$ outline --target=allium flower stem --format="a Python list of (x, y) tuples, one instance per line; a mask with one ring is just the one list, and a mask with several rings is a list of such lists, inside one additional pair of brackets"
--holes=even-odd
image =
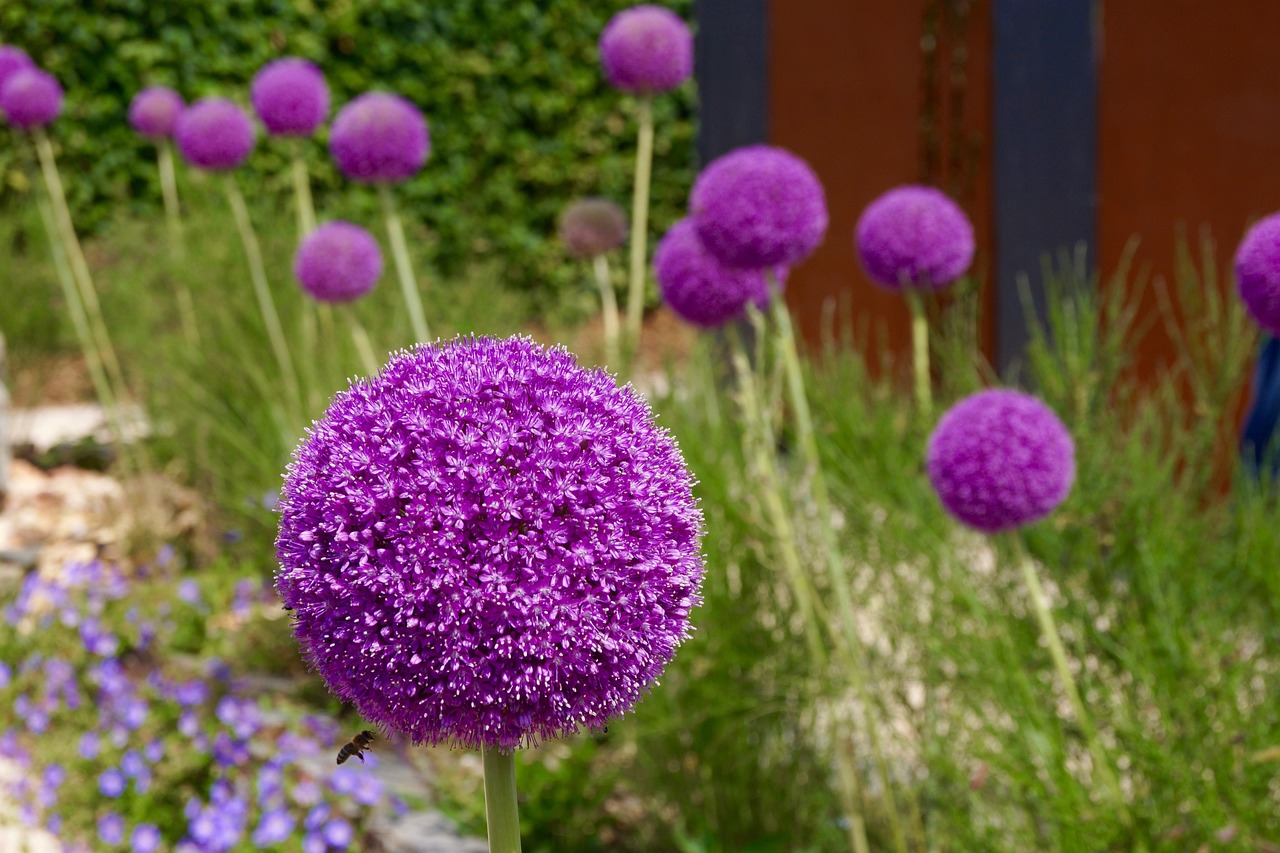
[(292, 143), (292, 176), (294, 187), (298, 220), (299, 242), (316, 229), (316, 218), (311, 191), (308, 169), (303, 152), (302, 140), (294, 139)]
[(431, 340), (421, 298), (411, 266), (402, 222), (397, 209), (390, 184), (384, 181), (378, 183), (378, 191), (387, 226), (390, 245), (400, 285), (410, 317), (413, 333), (416, 341), (422, 343)]
[(521, 842), (516, 794), (515, 765), (515, 751), (503, 752), (496, 748), (486, 746), (482, 748), (487, 826), (490, 853), (520, 853)]
[[(178, 261), (185, 257), (185, 236), (181, 217), (172, 144), (168, 138), (160, 141), (157, 147), (158, 168), (166, 219), (171, 257)], [(200, 338), (193, 298), (185, 276), (179, 271), (174, 277), (176, 285), (175, 291), (184, 337), (189, 346), (199, 346)]]
[(600, 289), (602, 304), (602, 320), (606, 363), (615, 370), (619, 368), (619, 332), (620, 320), (616, 297), (607, 260), (604, 255), (596, 255), (593, 260), (593, 269), (597, 284)]
[(373, 376), (377, 374), (381, 365), (376, 356), (367, 331), (359, 319), (354, 309), (350, 307), (346, 311), (352, 338), (366, 375)]
[(922, 293), (917, 289), (907, 285), (902, 289), (911, 313), (912, 324), (913, 364), (916, 400), (921, 414), (927, 417), (931, 414), (932, 408), (931, 379), (929, 347), (929, 333), (928, 320)]
[(647, 251), (647, 237), (654, 136), (654, 129), (651, 97), (642, 95), (637, 102), (639, 125), (631, 221), (629, 283), (626, 321), (628, 346), (633, 359), (638, 352), (641, 333)]

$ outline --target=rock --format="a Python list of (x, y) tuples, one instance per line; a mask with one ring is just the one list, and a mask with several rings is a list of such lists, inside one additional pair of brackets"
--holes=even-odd
[(487, 841), (473, 838), (462, 838), (449, 820), (438, 812), (421, 811), (406, 813), (399, 818), (385, 823), (379, 822), (371, 830), (386, 853), (488, 853)]

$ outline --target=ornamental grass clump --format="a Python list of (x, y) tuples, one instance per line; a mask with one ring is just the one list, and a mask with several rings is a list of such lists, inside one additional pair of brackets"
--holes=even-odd
[(572, 203), (561, 214), (558, 225), (559, 237), (572, 257), (591, 261), (594, 275), (601, 296), (603, 333), (605, 345), (606, 362), (615, 369), (618, 365), (620, 324), (616, 297), (606, 255), (624, 244), (627, 237), (627, 218), (622, 208), (610, 200), (601, 198), (587, 198)]
[[(744, 317), (749, 303), (763, 311), (769, 307), (772, 297), (766, 273), (759, 269), (728, 267), (721, 263), (704, 247), (692, 221), (687, 218), (674, 224), (658, 244), (654, 258), (654, 269), (663, 301), (685, 321), (703, 328), (715, 328)], [(780, 287), (785, 280), (786, 269), (778, 266), (771, 272)]]
[(328, 115), (330, 104), (329, 90), (322, 70), (312, 62), (298, 57), (286, 57), (270, 62), (257, 72), (251, 84), (250, 94), (254, 109), (269, 134), (290, 138), (292, 150), (292, 177), (298, 216), (299, 241), (315, 230), (316, 221), (307, 168), (300, 139), (312, 135), (322, 126)]
[(401, 352), (376, 377), (356, 382), (336, 399), (294, 454), (282, 491), (276, 587), (295, 618), (294, 631), (306, 656), (334, 693), (379, 727), (423, 744), (443, 744), (483, 750), (491, 850), (519, 850), (514, 793), (514, 750), (582, 730), (598, 730), (633, 706), (655, 681), (690, 630), (689, 611), (700, 602), (702, 517), (691, 492), (693, 481), (670, 434), (656, 426), (647, 403), (600, 371), (583, 369), (565, 349), (546, 350), (528, 339), (460, 338)]

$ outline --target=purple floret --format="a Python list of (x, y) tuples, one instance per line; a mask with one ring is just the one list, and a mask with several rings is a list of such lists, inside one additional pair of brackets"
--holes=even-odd
[(383, 258), (377, 240), (366, 230), (349, 222), (335, 221), (319, 226), (299, 246), (294, 259), (294, 272), (303, 290), (316, 299), (328, 302), (345, 302), (359, 298), (373, 289), (383, 273)]
[(422, 743), (510, 749), (584, 729), (599, 729), (640, 699), (690, 632), (689, 612), (700, 601), (702, 517), (691, 492), (692, 479), (671, 436), (655, 424), (644, 400), (600, 371), (583, 369), (564, 349), (546, 350), (529, 339), (460, 338), (401, 352), (374, 379), (357, 381), (337, 398), (295, 453), (282, 494), (276, 587), (295, 615), (295, 636), (332, 691), (380, 726)]
[(0, 90), (10, 77), (19, 71), (37, 68), (25, 51), (17, 47), (9, 45), (0, 45)]
[(11, 124), (24, 130), (49, 124), (61, 113), (64, 93), (56, 78), (45, 72), (34, 68), (18, 69), (7, 77), (0, 89), (0, 109)]
[(627, 217), (621, 207), (608, 199), (598, 198), (587, 198), (572, 203), (563, 211), (559, 220), (559, 236), (571, 256), (579, 258), (591, 258), (611, 251), (621, 246), (627, 240)]
[(1280, 214), (1273, 214), (1256, 223), (1245, 235), (1236, 253), (1235, 264), (1238, 291), (1249, 313), (1262, 328), (1273, 335), (1280, 336)]
[(406, 180), (417, 172), (425, 162), (429, 153), (430, 141), (427, 124), (420, 110), (412, 103), (401, 96), (380, 92), (371, 92), (357, 97), (339, 111), (333, 123), (330, 140), (330, 150), (340, 169), (349, 179), (362, 182), (396, 182)]
[[(703, 245), (691, 220), (684, 219), (674, 225), (659, 242), (654, 259), (655, 276), (664, 302), (678, 315), (689, 323), (707, 328), (713, 328), (743, 316), (749, 300), (762, 310), (767, 308), (771, 300), (770, 287), (764, 270), (727, 267), (714, 258)], [(780, 266), (772, 271), (779, 287), (785, 281), (786, 270)]]
[(245, 161), (254, 147), (255, 139), (252, 121), (242, 109), (229, 100), (221, 98), (207, 98), (199, 100), (181, 114), (175, 128), (175, 139), (182, 156), (193, 165), (204, 170), (219, 171), (234, 169)]
[(705, 247), (722, 263), (734, 267), (761, 268), (780, 265), (793, 266), (811, 254), (823, 240), (829, 222), (824, 191), (816, 175), (802, 159), (782, 149), (760, 145), (740, 148), (711, 162), (696, 179), (690, 198), (690, 213)]
[(130, 124), (136, 132), (145, 137), (156, 140), (172, 137), (178, 119), (185, 107), (185, 102), (177, 92), (164, 86), (147, 87), (136, 94), (131, 103), (128, 114)]
[(871, 279), (885, 288), (896, 291), (906, 287), (938, 290), (949, 286), (966, 273), (972, 262), (975, 249), (973, 228), (963, 210), (945, 194), (933, 187), (912, 185), (895, 188), (881, 195), (864, 210), (856, 225), (855, 240), (859, 258)]
[(269, 133), (276, 135), (307, 136), (315, 132), (323, 123), (329, 112), (329, 92), (322, 70), (309, 60), (293, 57), (286, 57), (269, 63), (259, 70), (251, 85), (251, 99), (254, 109)]
[(984, 532), (993, 533), (1029, 524), (1046, 516), (1067, 497), (1075, 476), (1074, 447), (1070, 434), (1055, 413), (1036, 397), (1017, 391), (996, 389), (979, 392), (957, 403), (942, 418), (928, 441), (927, 468), (930, 480), (944, 507), (961, 522)]
[(673, 89), (690, 77), (693, 71), (693, 39), (687, 24), (672, 11), (656, 5), (644, 4), (621, 11), (612, 18), (603, 30), (599, 43), (601, 61), (607, 81), (617, 89), (634, 94), (652, 94)]

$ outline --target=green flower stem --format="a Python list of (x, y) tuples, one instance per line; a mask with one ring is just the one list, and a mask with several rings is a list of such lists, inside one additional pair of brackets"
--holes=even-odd
[(628, 345), (632, 358), (638, 353), (642, 324), (642, 316), (646, 277), (648, 220), (654, 137), (654, 129), (651, 98), (645, 95), (638, 102), (639, 128), (633, 194), (630, 243), (628, 296), (626, 322)]
[[(185, 257), (185, 239), (177, 190), (174, 156), (171, 143), (166, 139), (161, 142), (157, 149), (158, 167), (168, 233), (170, 255), (177, 264)], [(197, 346), (201, 343), (193, 298), (187, 281), (180, 268), (175, 270), (173, 280), (180, 319), (185, 339), (189, 346)]]
[(521, 841), (516, 794), (515, 765), (515, 752), (505, 753), (484, 746), (482, 750), (483, 759), (485, 799), (489, 846), (490, 853), (520, 853)]
[(916, 400), (921, 414), (929, 416), (932, 410), (932, 404), (928, 321), (922, 293), (917, 289), (910, 287), (904, 287), (903, 292), (910, 310), (912, 321), (913, 364)]
[(378, 192), (386, 221), (391, 249), (402, 292), (410, 318), (412, 330), (417, 342), (426, 342), (431, 339), (419, 291), (411, 267), (403, 226), (394, 201), (391, 186), (383, 181), (378, 186)]
[(348, 307), (346, 312), (352, 338), (364, 369), (367, 376), (374, 376), (379, 372), (380, 363), (376, 355), (368, 334), (353, 308)]
[(315, 230), (317, 222), (311, 191), (308, 170), (302, 147), (302, 141), (295, 138), (292, 142), (292, 177), (294, 188), (298, 222), (299, 242)]
[(615, 369), (619, 369), (619, 332), (620, 320), (617, 302), (607, 260), (604, 255), (597, 255), (593, 260), (593, 268), (595, 279), (600, 290), (602, 305), (602, 321), (606, 364)]

